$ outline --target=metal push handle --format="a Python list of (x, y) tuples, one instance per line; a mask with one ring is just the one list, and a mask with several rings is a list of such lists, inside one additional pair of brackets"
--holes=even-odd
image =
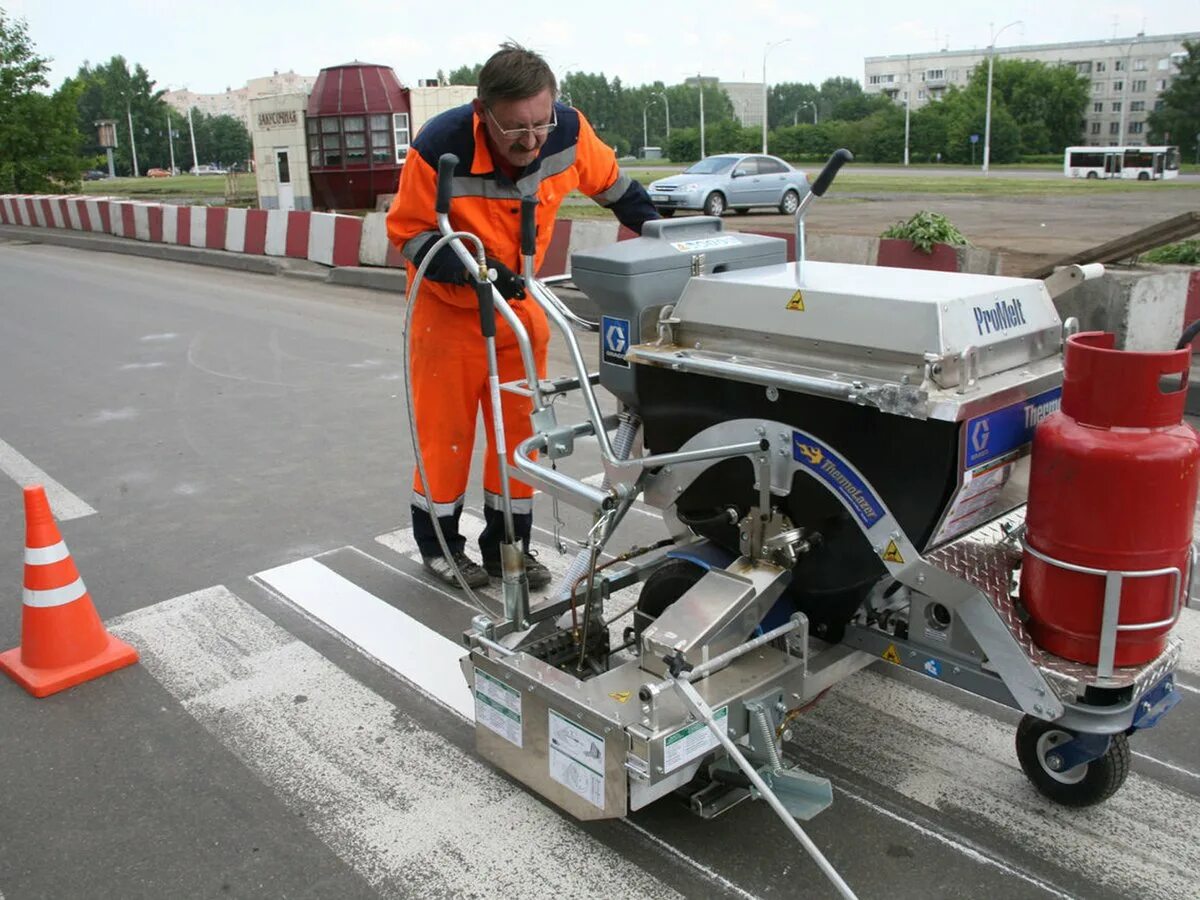
[(438, 214), (448, 214), (453, 190), (453, 172), (459, 161), (458, 157), (451, 153), (446, 153), (439, 158), (437, 170), (437, 188), (435, 210)]
[(811, 193), (817, 197), (823, 196), (841, 168), (845, 163), (853, 161), (854, 155), (847, 149), (843, 148), (835, 151), (829, 159), (811, 187)]
[(520, 240), (522, 256), (531, 257), (536, 256), (536, 245), (537, 231), (536, 212), (539, 201), (536, 196), (527, 195), (522, 197), (520, 207)]

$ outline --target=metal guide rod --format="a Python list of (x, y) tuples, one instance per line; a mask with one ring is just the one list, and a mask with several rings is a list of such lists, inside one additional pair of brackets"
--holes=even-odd
[(801, 844), (823, 873), (843, 897), (849, 900), (858, 900), (853, 891), (783, 805), (774, 792), (740, 751), (722, 726), (717, 723), (711, 710), (690, 682), (682, 675), (673, 680), (673, 686), (691, 713), (704, 723), (763, 798)]

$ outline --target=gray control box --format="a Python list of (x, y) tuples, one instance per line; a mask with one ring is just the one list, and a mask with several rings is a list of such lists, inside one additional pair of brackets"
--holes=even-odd
[(635, 370), (625, 356), (630, 347), (654, 338), (661, 307), (676, 303), (691, 277), (748, 268), (786, 264), (786, 240), (739, 232), (725, 232), (720, 218), (698, 216), (645, 222), (642, 237), (617, 243), (605, 248), (574, 253), (571, 260), (572, 281), (601, 309), (600, 349), (600, 383), (629, 406), (637, 406)]

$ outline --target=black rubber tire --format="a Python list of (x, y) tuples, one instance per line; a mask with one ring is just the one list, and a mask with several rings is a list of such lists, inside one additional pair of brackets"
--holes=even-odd
[(1137, 180), (1141, 181), (1145, 181), (1150, 180), (1150, 173), (1142, 172), (1138, 174)]
[(1093, 179), (1098, 179), (1099, 175), (1094, 171), (1089, 171), (1086, 175), (1086, 179), (1092, 180)]
[(669, 218), (675, 215), (676, 209), (672, 208), (662, 208), (660, 207), (656, 209), (659, 215), (664, 218)]
[(726, 201), (724, 195), (718, 191), (714, 191), (707, 196), (704, 202), (703, 211), (706, 216), (721, 216), (726, 210)]
[(794, 190), (789, 189), (784, 193), (779, 205), (779, 213), (786, 215), (793, 215), (798, 207), (800, 200), (799, 194)]
[(641, 590), (634, 619), (634, 634), (639, 639), (643, 630), (703, 577), (705, 570), (700, 566), (687, 560), (679, 559), (669, 559), (648, 577)]
[(1039, 746), (1044, 747), (1046, 742), (1070, 740), (1074, 735), (1072, 731), (1026, 714), (1018, 725), (1015, 741), (1017, 754), (1022, 770), (1040, 793), (1063, 806), (1078, 808), (1095, 805), (1109, 798), (1119, 790), (1129, 773), (1131, 755), (1126, 734), (1114, 735), (1104, 756), (1063, 773), (1055, 773), (1045, 765)]

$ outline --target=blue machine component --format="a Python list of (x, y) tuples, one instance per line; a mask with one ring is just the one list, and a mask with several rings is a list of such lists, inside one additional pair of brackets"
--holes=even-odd
[(1139, 701), (1130, 732), (1147, 729), (1155, 726), (1181, 699), (1179, 692), (1175, 687), (1173, 675), (1168, 675), (1156, 685), (1144, 694)]

